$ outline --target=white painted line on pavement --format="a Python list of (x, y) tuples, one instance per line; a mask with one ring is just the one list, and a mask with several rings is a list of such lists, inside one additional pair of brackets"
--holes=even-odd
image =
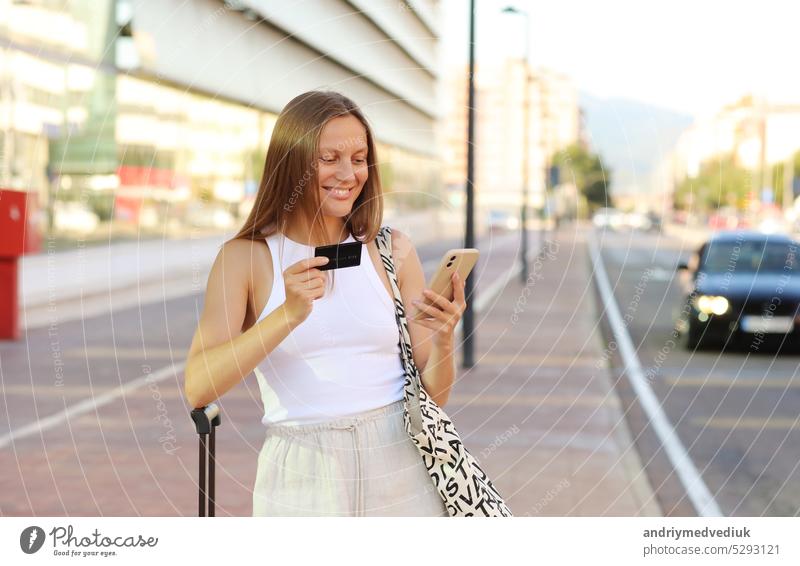
[(600, 253), (594, 238), (590, 236), (587, 240), (595, 278), (608, 320), (625, 366), (625, 372), (639, 401), (663, 446), (698, 515), (704, 517), (723, 516), (722, 512), (662, 409), (661, 405), (646, 379), (631, 338), (625, 326), (604, 267)]
[(0, 437), (0, 450), (14, 441), (48, 430), (70, 419), (95, 410), (101, 406), (106, 405), (149, 382), (160, 382), (185, 368), (185, 362), (180, 362), (141, 376), (114, 389), (86, 399), (69, 406), (64, 410), (14, 430)]
[[(474, 313), (479, 314), (487, 307), (506, 286), (510, 280), (520, 274), (522, 267), (518, 261), (515, 257), (515, 264), (486, 288), (478, 297), (474, 304)], [(539, 253), (539, 249), (534, 250), (528, 250), (526, 258), (529, 263)], [(462, 337), (463, 317), (458, 323), (454, 331), (458, 335)]]

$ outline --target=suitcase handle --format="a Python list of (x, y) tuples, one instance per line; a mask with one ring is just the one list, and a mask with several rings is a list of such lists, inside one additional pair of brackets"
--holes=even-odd
[(196, 408), (191, 411), (191, 419), (195, 422), (196, 428), (198, 434), (208, 434), (211, 428), (219, 425), (221, 421), (220, 422), (219, 414), (220, 410), (217, 404), (212, 403), (202, 408)]
[(215, 516), (215, 429), (221, 422), (219, 407), (214, 402), (205, 407), (192, 410), (191, 417), (194, 422), (199, 438), (199, 483), (198, 506), (198, 516), (203, 517), (207, 516), (211, 517)]

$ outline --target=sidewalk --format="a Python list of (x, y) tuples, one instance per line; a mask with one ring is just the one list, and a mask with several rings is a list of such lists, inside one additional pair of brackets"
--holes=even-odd
[[(62, 322), (84, 318), (107, 312), (111, 303), (116, 310), (198, 293), (204, 291), (210, 269), (220, 248), (236, 231), (231, 231), (210, 235), (198, 231), (197, 237), (150, 239), (78, 246), (78, 241), (68, 250), (56, 250), (44, 239), (40, 253), (24, 256), (20, 259), (18, 288), (20, 325), (23, 329), (47, 326), (55, 320)], [(440, 211), (436, 213), (425, 212), (386, 218), (384, 223), (416, 236), (416, 245), (458, 237), (463, 230), (455, 211)]]
[(205, 288), (208, 273), (220, 247), (226, 239), (224, 233), (219, 235), (177, 240), (156, 239), (79, 247), (76, 242), (75, 249), (56, 251), (48, 249), (47, 241), (43, 241), (41, 254), (23, 256), (20, 261), (18, 282), (20, 321), (21, 328), (34, 328), (48, 325), (55, 320), (61, 322), (80, 319), (107, 312), (112, 304), (115, 310), (200, 292)]
[[(481, 462), (517, 516), (612, 515), (661, 515), (637, 456), (609, 376), (596, 317), (593, 286), (583, 234), (567, 224), (540, 260), (530, 261), (529, 284), (523, 288), (518, 275), (507, 282), (504, 276), (516, 261), (515, 235), (481, 239), (480, 285), (476, 303), (486, 304), (476, 316), (476, 366), (461, 371), (445, 409), (455, 422), (468, 448)], [(187, 348), (194, 326), (196, 296), (189, 296), (171, 311), (169, 326), (159, 318), (166, 315), (158, 305), (140, 315), (152, 322), (146, 338), (147, 360), (140, 353), (144, 339), (137, 334), (110, 342), (97, 336), (114, 336), (113, 321), (96, 319), (88, 336), (80, 326), (62, 328), (57, 360), (68, 362), (62, 387), (53, 383), (51, 342), (45, 328), (35, 331), (25, 349), (9, 344), (3, 352), (5, 369), (16, 368), (17, 383), (6, 383), (6, 394), (15, 408), (8, 425), (25, 427), (36, 409), (42, 417), (79, 401), (115, 390), (122, 376), (127, 380), (154, 371), (163, 377), (126, 392), (124, 396), (70, 421), (70, 427), (55, 427), (15, 443), (16, 458), (26, 477), (10, 475), (2, 485), (10, 495), (6, 510), (11, 514), (70, 515), (194, 515), (196, 507), (197, 437), (188, 417), (180, 373), (170, 373), (169, 364), (182, 360), (181, 344)], [(257, 455), (264, 438), (260, 394), (253, 379), (245, 379), (222, 398), (223, 424), (217, 434), (217, 482), (218, 516), (250, 514)], [(31, 345), (34, 358), (50, 368), (36, 382), (34, 396), (27, 378)], [(21, 495), (20, 487), (43, 495), (31, 501)], [(44, 313), (63, 321), (66, 306), (59, 303), (57, 313)], [(84, 270), (79, 262), (65, 263), (64, 269)], [(170, 328), (175, 347), (163, 348)], [(121, 302), (119, 291), (112, 294), (114, 310)], [(131, 302), (139, 296), (136, 286), (129, 292)], [(97, 300), (109, 308), (109, 296)], [(154, 248), (151, 259), (161, 256)], [(33, 399), (37, 407), (26, 409)]]
[(498, 297), (476, 319), (475, 368), (462, 370), (446, 408), (473, 455), (480, 460), (516, 516), (662, 516), (643, 470), (610, 378), (594, 306), (594, 290), (585, 242), (586, 234), (576, 224), (565, 225), (545, 246), (543, 257), (530, 263), (528, 283), (524, 288), (518, 276), (512, 279)]

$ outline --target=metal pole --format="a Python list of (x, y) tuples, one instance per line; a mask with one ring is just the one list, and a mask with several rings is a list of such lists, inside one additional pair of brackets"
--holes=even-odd
[(206, 434), (199, 434), (199, 471), (198, 510), (198, 517), (206, 517), (206, 501), (207, 497), (206, 492), (207, 485), (206, 480), (207, 452), (206, 441)]
[(757, 200), (759, 204), (759, 210), (761, 210), (763, 203), (763, 190), (765, 189), (767, 181), (766, 158), (766, 130), (767, 126), (766, 121), (766, 112), (764, 96), (760, 96), (758, 105), (759, 111), (759, 124), (760, 148), (759, 160), (760, 164), (759, 185), (757, 188)]
[(793, 196), (793, 156), (790, 155), (784, 164), (783, 169), (782, 205), (781, 208), (784, 213), (792, 208), (794, 199)]
[[(530, 69), (530, 18), (529, 13), (509, 5), (501, 11), (510, 14), (523, 15), (525, 28), (524, 33), (525, 41), (524, 70), (523, 109), (523, 143), (522, 184), (520, 214), (520, 236), (521, 240), (520, 251), (520, 262), (521, 266), (520, 273), (522, 285), (526, 284), (528, 277), (528, 242), (527, 217), (530, 161), (530, 84), (532, 80)], [(543, 242), (543, 233), (541, 237)]]
[(209, 455), (208, 462), (208, 517), (215, 517), (215, 433), (216, 427), (212, 424), (210, 428), (208, 440)]
[[(470, 0), (469, 23), (469, 63), (468, 86), (468, 115), (467, 152), (465, 245), (466, 249), (475, 247), (474, 223), (474, 156), (475, 118), (475, 87), (474, 83), (475, 65), (475, 0)], [(463, 316), (462, 331), (464, 340), (462, 364), (463, 369), (473, 368), (474, 363), (474, 335), (473, 331), (474, 319), (473, 302), (475, 298), (474, 281), (474, 276), (471, 272), (465, 283), (466, 307)]]
[(524, 287), (528, 278), (528, 263), (527, 259), (528, 249), (527, 215), (528, 199), (529, 177), (530, 141), (530, 85), (531, 81), (530, 64), (530, 51), (529, 16), (527, 12), (521, 12), (525, 17), (525, 66), (524, 79), (525, 83), (524, 94), (524, 107), (523, 126), (524, 130), (523, 155), (523, 183), (522, 192), (521, 225), (521, 282)]

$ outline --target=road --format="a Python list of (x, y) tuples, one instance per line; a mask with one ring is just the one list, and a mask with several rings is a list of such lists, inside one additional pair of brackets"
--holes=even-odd
[[(679, 241), (655, 234), (630, 232), (605, 232), (598, 238), (602, 258), (621, 313), (625, 319), (641, 365), (665, 413), (724, 515), (733, 516), (796, 516), (800, 507), (800, 381), (797, 355), (777, 354), (774, 349), (692, 352), (686, 349), (684, 340), (672, 341), (674, 324), (681, 307), (682, 296), (675, 269), (680, 259), (686, 260), (692, 250)], [(616, 372), (617, 386), (646, 471), (666, 515), (693, 515), (694, 511), (661, 445), (622, 371), (622, 360), (614, 351), (610, 358)]]

